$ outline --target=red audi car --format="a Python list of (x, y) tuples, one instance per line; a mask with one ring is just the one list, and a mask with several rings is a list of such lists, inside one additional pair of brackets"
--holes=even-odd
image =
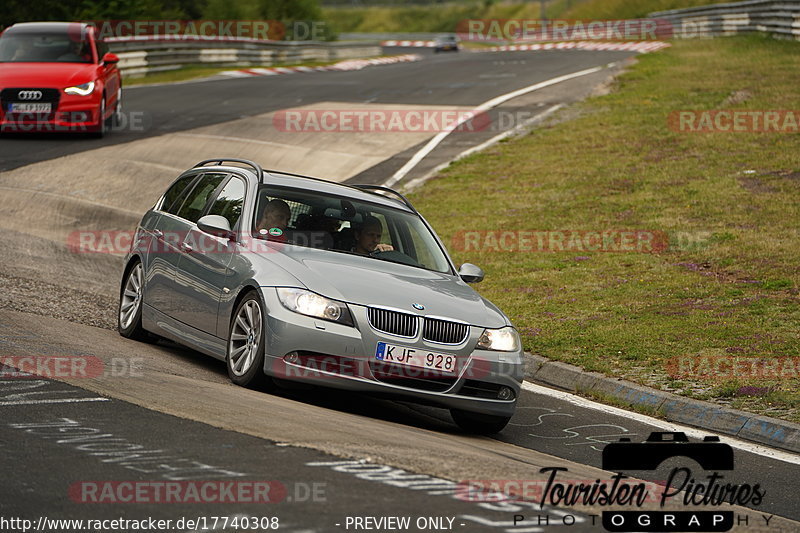
[(58, 22), (15, 23), (0, 34), (0, 132), (90, 132), (101, 137), (109, 128), (116, 114), (120, 113), (122, 80), (117, 64), (119, 60), (115, 54), (108, 52), (105, 43), (96, 38), (95, 28), (89, 24)]

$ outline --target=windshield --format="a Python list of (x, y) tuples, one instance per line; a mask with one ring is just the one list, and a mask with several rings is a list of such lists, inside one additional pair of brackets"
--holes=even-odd
[(0, 62), (57, 62), (92, 63), (91, 43), (85, 40), (73, 40), (66, 32), (28, 33), (7, 33), (0, 36)]
[(310, 247), (403, 264), (444, 273), (451, 273), (451, 268), (443, 251), (430, 231), (420, 217), (412, 213), (375, 204), (312, 191), (273, 187), (263, 184), (259, 191), (253, 230), (255, 236), (301, 246)]

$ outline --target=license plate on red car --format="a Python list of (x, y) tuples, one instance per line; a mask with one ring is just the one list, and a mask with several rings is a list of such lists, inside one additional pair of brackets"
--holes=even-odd
[(52, 108), (52, 104), (48, 102), (46, 103), (11, 103), (9, 110), (12, 113), (50, 113)]
[(456, 355), (432, 352), (422, 349), (407, 347), (385, 343), (386, 342), (378, 342), (376, 350), (376, 358), (381, 361), (394, 364), (434, 370), (447, 373), (455, 373), (457, 360)]

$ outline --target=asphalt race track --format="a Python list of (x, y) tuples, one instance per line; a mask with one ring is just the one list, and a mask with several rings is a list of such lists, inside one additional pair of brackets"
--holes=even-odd
[[(546, 480), (541, 468), (566, 467), (562, 478), (590, 483), (613, 475), (601, 470), (601, 447), (624, 436), (641, 442), (653, 431), (668, 431), (670, 424), (635, 420), (526, 390), (511, 424), (495, 439), (460, 433), (446, 411), (319, 388), (292, 388), (269, 394), (232, 386), (222, 363), (164, 341), (151, 346), (122, 339), (114, 329), (120, 260), (117, 254), (72, 254), (65, 244), (73, 231), (129, 229), (180, 171), (200, 159), (222, 155), (253, 158), (268, 168), (315, 174), (328, 179), (383, 183), (434, 135), (430, 132), (368, 135), (347, 132), (297, 135), (275, 130), (273, 117), (284, 109), (406, 109), (448, 107), (468, 109), (503, 94), (562, 75), (612, 63), (616, 66), (508, 101), (490, 114), (492, 126), (484, 131), (452, 134), (407, 176), (418, 179), (439, 164), (517, 124), (500, 124), (499, 116), (531, 116), (587, 96), (625, 63), (630, 53), (573, 51), (438, 54), (422, 49), (390, 49), (390, 53), (420, 53), (423, 60), (348, 72), (317, 72), (265, 77), (231, 78), (125, 89), (124, 110), (143, 118), (142, 128), (124, 128), (101, 139), (47, 135), (11, 135), (0, 139), (0, 356), (69, 355), (102, 362), (103, 371), (90, 377), (60, 380), (32, 377), (0, 379), (1, 518), (48, 519), (172, 519), (169, 531), (238, 530), (224, 520), (259, 520), (259, 528), (298, 532), (404, 530), (366, 519), (409, 518), (406, 531), (605, 531), (599, 522), (603, 507), (542, 505), (528, 501), (472, 501), (458, 492), (459, 483), (471, 480)], [(727, 507), (746, 531), (799, 531), (800, 517), (795, 488), (800, 472), (798, 457), (746, 445), (734, 448), (735, 467), (724, 482), (762, 486), (764, 502), (746, 507)], [(179, 483), (181, 491), (198, 481), (249, 489), (230, 501), (191, 503), (128, 502), (113, 490), (104, 497), (101, 488), (136, 482)], [(636, 478), (663, 482), (673, 467), (689, 466), (703, 478), (692, 460), (675, 459), (653, 472), (629, 471)], [(682, 511), (680, 504), (648, 502), (647, 510)], [(46, 521), (40, 530), (78, 530), (78, 526), (60, 529)], [(0, 523), (1, 531), (20, 530)]]
[(177, 132), (287, 108), (327, 101), (380, 104), (475, 106), (498, 95), (554, 77), (629, 57), (631, 53), (572, 51), (432, 55), (428, 49), (390, 49), (398, 53), (416, 53), (424, 56), (424, 61), (366, 68), (358, 71), (305, 73), (270, 77), (226, 78), (206, 82), (129, 88), (124, 91), (124, 108), (128, 113), (142, 112), (146, 131), (121, 131), (101, 140), (82, 138), (64, 139), (60, 136), (45, 134), (35, 136), (23, 135), (5, 139), (0, 148), (0, 171), (36, 162), (162, 134)]

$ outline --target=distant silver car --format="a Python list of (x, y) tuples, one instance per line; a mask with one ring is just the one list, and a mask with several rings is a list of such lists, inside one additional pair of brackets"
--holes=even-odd
[(437, 37), (434, 42), (434, 52), (436, 53), (446, 51), (459, 51), (460, 47), (459, 40), (458, 36), (454, 34), (445, 34)]
[(466, 284), (483, 280), (482, 270), (468, 263), (456, 269), (437, 235), (403, 195), (381, 186), (352, 186), (281, 172), (263, 170), (253, 162), (233, 158), (202, 161), (179, 176), (141, 220), (124, 264), (117, 326), (122, 336), (145, 341), (165, 337), (226, 362), (231, 381), (243, 386), (267, 388), (286, 380), (378, 394), (449, 408), (456, 423), (469, 432), (492, 433), (502, 430), (514, 412), (523, 374), (523, 354), (519, 337), (507, 316)]

